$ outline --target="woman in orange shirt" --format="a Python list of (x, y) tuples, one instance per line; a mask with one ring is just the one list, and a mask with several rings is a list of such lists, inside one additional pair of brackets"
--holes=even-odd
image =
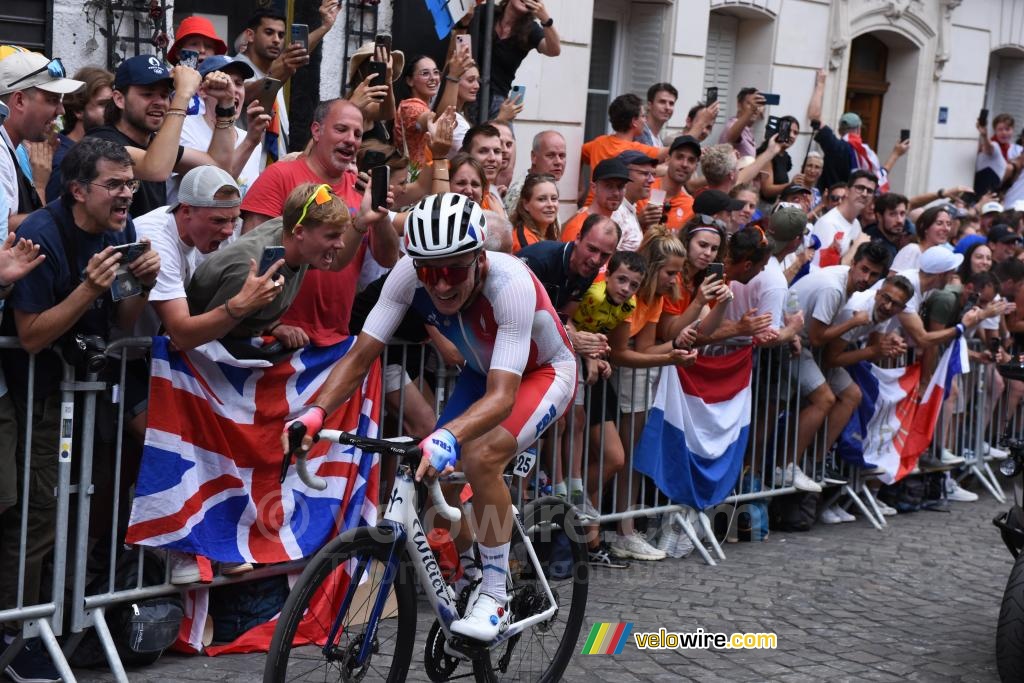
[(509, 218), (513, 228), (513, 254), (528, 245), (543, 240), (557, 240), (560, 232), (558, 217), (559, 194), (555, 178), (547, 174), (528, 174), (524, 182), (518, 203)]
[(399, 104), (394, 123), (394, 135), (396, 148), (405, 154), (416, 167), (423, 168), (428, 160), (426, 138), (428, 124), (431, 116), (430, 103), (437, 94), (440, 85), (441, 73), (433, 59), (426, 56), (419, 56), (410, 61), (405, 81), (411, 92), (411, 96), (405, 99)]
[(685, 226), (679, 234), (686, 250), (686, 260), (679, 277), (679, 298), (666, 300), (662, 317), (658, 329), (658, 337), (665, 339), (673, 338), (681, 330), (697, 320), (708, 300), (704, 292), (705, 274), (709, 265), (714, 262), (721, 262), (725, 257), (726, 226), (724, 222), (705, 215), (695, 215)]

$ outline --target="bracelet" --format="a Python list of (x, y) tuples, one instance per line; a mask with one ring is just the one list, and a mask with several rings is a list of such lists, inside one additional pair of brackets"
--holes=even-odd
[(445, 75), (445, 80), (456, 84), (460, 82), (460, 79), (454, 77), (450, 75)]
[(230, 309), (228, 301), (225, 301), (223, 305), (224, 309), (227, 314), (232, 320), (239, 321), (243, 320), (245, 316), (236, 316)]
[(234, 122), (229, 120), (227, 121), (220, 121), (218, 120), (215, 124), (215, 129), (228, 129), (234, 127)]
[(937, 192), (937, 197), (941, 199), (945, 197), (944, 192), (944, 188), (940, 188)]
[(186, 112), (182, 110), (168, 110), (165, 114), (165, 116), (180, 116), (184, 118), (186, 116)]
[(355, 221), (353, 221), (352, 226), (353, 228), (358, 234), (363, 235), (367, 234), (369, 228), (364, 228), (366, 229), (361, 230), (357, 227)]
[(446, 181), (450, 181), (448, 176), (442, 176), (435, 174), (434, 176), (434, 180)]

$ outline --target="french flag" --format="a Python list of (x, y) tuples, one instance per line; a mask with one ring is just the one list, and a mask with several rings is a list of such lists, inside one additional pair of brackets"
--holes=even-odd
[(634, 457), (634, 469), (652, 478), (661, 491), (673, 501), (700, 510), (716, 505), (730, 494), (737, 482), (749, 436), (751, 408), (752, 347), (748, 346), (724, 356), (699, 356), (696, 364), (687, 368), (668, 366), (663, 368), (654, 402)]
[(861, 390), (863, 397), (860, 405), (840, 437), (837, 447), (840, 456), (852, 464), (866, 468), (881, 467), (887, 471), (878, 478), (888, 484), (898, 481), (914, 469), (920, 456), (932, 442), (944, 400), (948, 396), (955, 376), (970, 371), (966, 344), (961, 334), (950, 344), (940, 358), (924, 393), (919, 391), (922, 370), (920, 361), (904, 368), (885, 369), (863, 361), (847, 369)]

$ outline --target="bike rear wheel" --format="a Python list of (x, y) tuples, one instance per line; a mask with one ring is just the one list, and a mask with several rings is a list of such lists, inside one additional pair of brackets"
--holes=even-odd
[[(523, 527), (533, 546), (559, 608), (548, 621), (537, 624), (498, 646), (490, 652), (490, 661), (474, 661), (476, 680), (491, 683), (499, 681), (525, 681), (551, 682), (560, 680), (574, 653), (585, 617), (590, 570), (587, 553), (586, 530), (576, 515), (574, 507), (562, 499), (547, 497), (533, 502), (523, 511)], [(516, 620), (521, 620), (543, 611), (549, 604), (518, 528), (514, 527), (509, 551), (510, 609)]]
[[(403, 553), (377, 626), (371, 653), (365, 661), (358, 665), (356, 658), (367, 635), (369, 614), (378, 596), (385, 589), (386, 561), (391, 545), (373, 538), (373, 529), (363, 528), (344, 534), (333, 540), (313, 557), (289, 595), (276, 627), (264, 671), (264, 683), (382, 680), (397, 683), (406, 679), (412, 655), (416, 625), (415, 591)], [(329, 648), (325, 646), (345, 596), (346, 574), (355, 572), (361, 560), (365, 562), (363, 581), (356, 590), (345, 614), (341, 615), (341, 628)], [(313, 644), (292, 646), (297, 634)], [(335, 597), (324, 608), (323, 595)]]

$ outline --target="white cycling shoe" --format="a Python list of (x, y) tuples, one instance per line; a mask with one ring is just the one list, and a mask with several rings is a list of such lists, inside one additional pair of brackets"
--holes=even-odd
[(483, 642), (490, 642), (509, 627), (510, 615), (507, 604), (501, 604), (490, 595), (483, 593), (479, 593), (472, 597), (465, 617), (451, 624), (452, 633), (471, 639)]

